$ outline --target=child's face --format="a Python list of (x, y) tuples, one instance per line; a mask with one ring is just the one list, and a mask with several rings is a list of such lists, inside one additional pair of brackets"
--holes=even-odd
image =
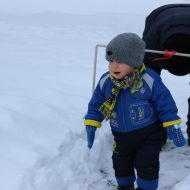
[(110, 73), (114, 78), (118, 79), (122, 79), (126, 76), (130, 74), (135, 70), (134, 68), (130, 66), (125, 63), (119, 63), (114, 60), (112, 60), (109, 62), (109, 66), (108, 66)]

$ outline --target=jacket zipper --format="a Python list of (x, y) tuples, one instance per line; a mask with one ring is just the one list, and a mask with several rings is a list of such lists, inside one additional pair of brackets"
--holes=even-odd
[(122, 128), (127, 131), (126, 120), (125, 107), (124, 102), (125, 104), (124, 95), (125, 93), (124, 92), (120, 95), (122, 95), (121, 98), (122, 102), (121, 100), (122, 108), (123, 112), (122, 110), (123, 119), (123, 124)]

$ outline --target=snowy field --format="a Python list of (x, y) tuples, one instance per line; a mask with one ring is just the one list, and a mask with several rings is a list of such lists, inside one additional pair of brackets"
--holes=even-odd
[[(145, 14), (126, 13), (116, 14), (95, 14), (87, 15), (48, 12), (44, 13), (23, 15), (15, 14), (0, 14), (0, 148), (1, 152), (0, 161), (0, 190), (114, 190), (115, 181), (113, 173), (111, 160), (112, 148), (112, 137), (108, 124), (104, 122), (102, 128), (97, 130), (95, 142), (91, 151), (87, 149), (86, 135), (83, 120), (91, 94), (93, 69), (94, 48), (97, 43), (106, 44), (116, 35), (123, 32), (136, 32), (141, 36), (144, 28)], [(190, 147), (177, 148), (169, 141), (161, 153), (161, 166), (159, 190), (190, 190)], [(190, 90), (190, 76), (178, 77), (173, 76), (167, 72), (162, 72), (162, 78), (171, 91), (179, 109), (179, 114), (183, 120), (182, 127), (184, 134), (186, 129), (187, 101)], [(104, 49), (100, 48), (98, 56), (98, 65), (97, 78), (107, 70), (107, 64), (104, 58)]]

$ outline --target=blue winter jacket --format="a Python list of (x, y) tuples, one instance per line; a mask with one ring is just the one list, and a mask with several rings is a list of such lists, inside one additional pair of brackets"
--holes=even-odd
[[(164, 127), (167, 127), (176, 124), (180, 123), (181, 121), (177, 114), (177, 108), (175, 103), (169, 91), (163, 83), (159, 75), (152, 70), (148, 68), (142, 75), (143, 81), (143, 85), (133, 93), (130, 92), (130, 89), (122, 90), (121, 89), (117, 97), (116, 104), (113, 110), (112, 115), (110, 119), (110, 125), (113, 131), (124, 132), (128, 132), (140, 129), (148, 126), (159, 120), (162, 122)], [(85, 117), (84, 124), (99, 127), (101, 126), (101, 122), (105, 119), (99, 109), (100, 107), (108, 98), (114, 85), (110, 78), (110, 72), (105, 72), (107, 73), (103, 74), (99, 81), (88, 106), (88, 111)]]

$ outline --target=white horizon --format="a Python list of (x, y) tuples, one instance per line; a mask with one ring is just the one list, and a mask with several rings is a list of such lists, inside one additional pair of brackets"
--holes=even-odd
[(1, 2), (0, 11), (0, 13), (35, 13), (47, 11), (60, 12), (68, 13), (85, 14), (90, 14), (106, 12), (123, 13), (129, 12), (143, 14), (141, 13), (146, 13), (151, 11), (155, 8), (161, 5), (176, 3), (190, 3), (190, 0), (165, 0), (155, 1), (157, 0), (152, 1), (152, 0), (141, 1), (119, 0), (118, 1), (112, 0), (104, 0), (104, 6), (102, 6), (102, 1), (100, 0), (93, 1), (85, 0), (76, 1), (74, 0), (67, 1), (65, 0), (53, 0), (55, 1), (47, 0), (8, 0)]

